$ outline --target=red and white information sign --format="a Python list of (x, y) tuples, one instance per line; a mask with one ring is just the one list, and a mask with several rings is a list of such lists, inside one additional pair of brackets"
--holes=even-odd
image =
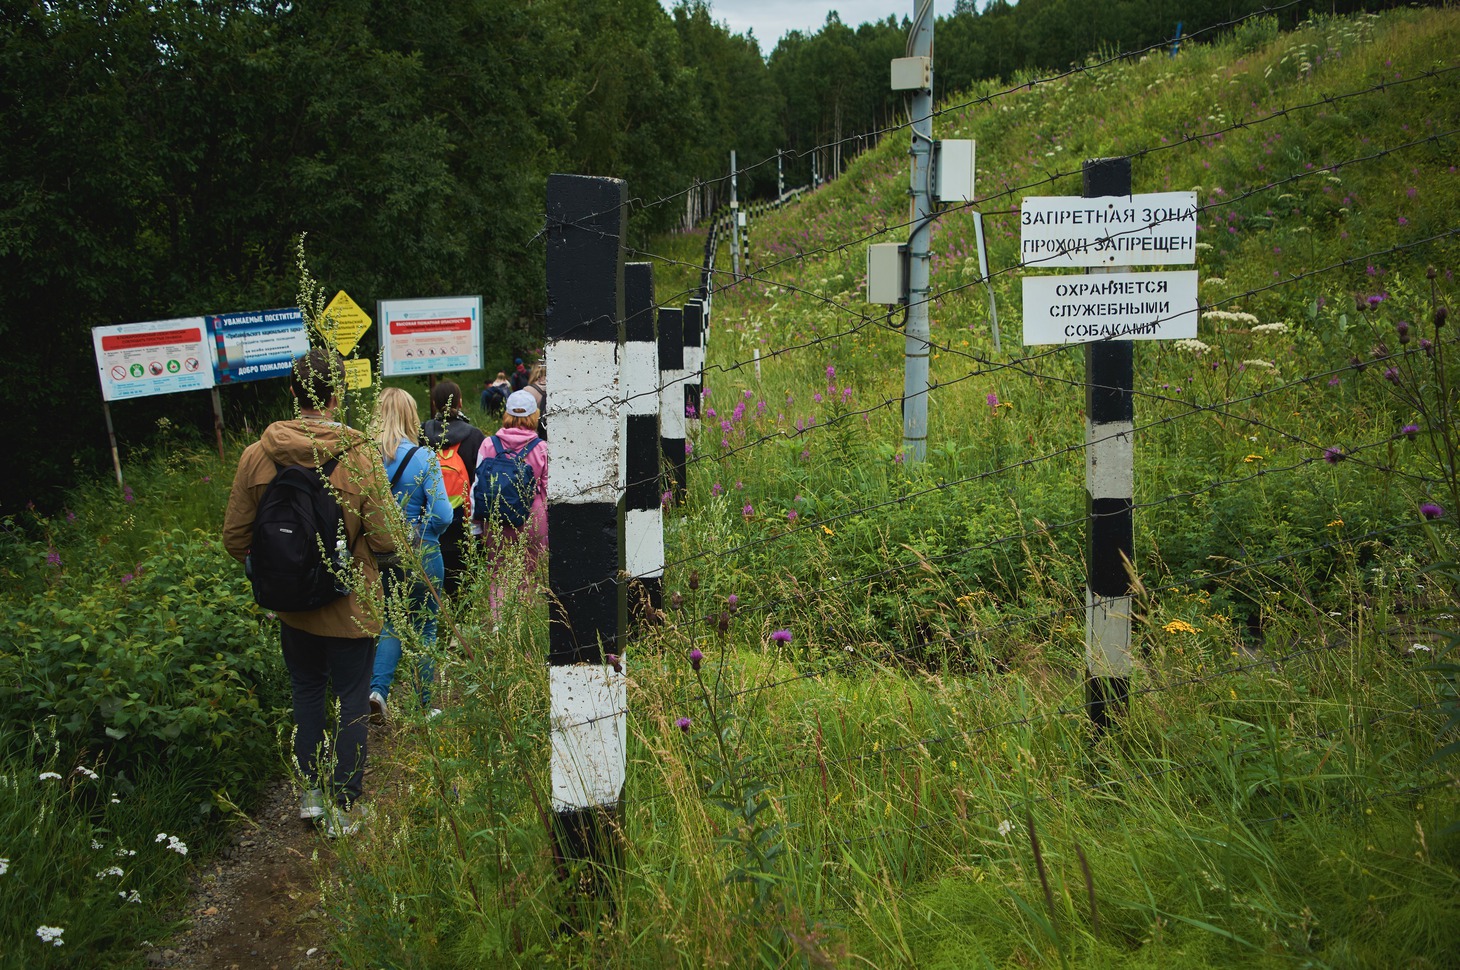
[(380, 335), (383, 376), (394, 376), (435, 372), (449, 372), (480, 369), (482, 365), (481, 296), (380, 301), (377, 316), (381, 328)]
[(212, 388), (214, 384), (213, 357), (209, 347), (207, 327), (203, 316), (177, 319), (105, 326), (92, 329), (95, 356), (104, 400), (109, 401)]

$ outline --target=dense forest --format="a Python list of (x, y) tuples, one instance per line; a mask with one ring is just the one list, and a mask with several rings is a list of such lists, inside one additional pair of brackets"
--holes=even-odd
[[(669, 12), (653, 0), (148, 0), (10, 0), (0, 10), (0, 120), (11, 137), (0, 159), (0, 328), (9, 366), (0, 399), (18, 421), (21, 454), (0, 485), (0, 509), (31, 499), (47, 505), (51, 488), (105, 472), (104, 437), (88, 328), (102, 324), (288, 305), (295, 299), (294, 240), (307, 231), (311, 271), (329, 287), (343, 287), (366, 308), (382, 297), (481, 292), (491, 341), (530, 346), (541, 307), (543, 177), (551, 170), (614, 175), (628, 180), (637, 235), (670, 229), (721, 199), (730, 149), (746, 167), (741, 193), (775, 193), (775, 153), (786, 150), (788, 186), (807, 182), (815, 149), (822, 174), (835, 174), (868, 133), (897, 122), (904, 101), (887, 90), (887, 61), (905, 51), (906, 15), (852, 28), (832, 15), (816, 34), (792, 32), (765, 53), (756, 38), (729, 33), (704, 0), (682, 0)], [(1260, 0), (997, 0), (985, 6), (962, 0), (936, 24), (936, 73), (940, 97), (981, 78), (1063, 67), (1096, 51), (1129, 51), (1170, 40), (1179, 20), (1190, 37), (1264, 7)], [(162, 397), (124, 405), (133, 437), (179, 404)], [(1312, 7), (1343, 12), (1361, 4), (1302, 0), (1278, 8), (1283, 22), (1297, 22)]]

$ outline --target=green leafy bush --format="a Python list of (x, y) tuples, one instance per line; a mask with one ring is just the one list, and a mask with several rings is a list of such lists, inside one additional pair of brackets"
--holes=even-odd
[(28, 558), (48, 582), (40, 595), (5, 597), (9, 621), (0, 641), (0, 736), (27, 738), (36, 723), (52, 724), (65, 761), (102, 759), (115, 774), (135, 773), (136, 766), (161, 759), (208, 766), (212, 803), (242, 800), (259, 780), (258, 764), (272, 755), (278, 708), (286, 703), (286, 683), (274, 637), (262, 623), (240, 571), (222, 551), (217, 539), (199, 532), (163, 531), (129, 572), (113, 574), (108, 567), (69, 561), (53, 548), (22, 540), (8, 550), (11, 563)]

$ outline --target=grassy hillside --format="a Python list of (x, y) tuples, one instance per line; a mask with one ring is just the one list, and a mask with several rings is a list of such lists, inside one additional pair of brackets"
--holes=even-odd
[[(1460, 950), (1460, 801), (1453, 757), (1435, 759), (1456, 694), (1431, 664), (1457, 637), (1457, 351), (1440, 306), (1456, 302), (1456, 11), (1428, 10), (1315, 22), (1291, 35), (1257, 19), (1220, 44), (1184, 46), (1180, 56), (1093, 64), (1066, 77), (993, 83), (941, 107), (934, 136), (976, 138), (992, 280), (980, 282), (969, 213), (951, 211), (935, 226), (929, 459), (917, 465), (901, 456), (902, 335), (897, 317), (861, 301), (866, 243), (905, 239), (907, 132), (894, 132), (826, 188), (752, 224), (751, 277), (716, 291), (701, 424), (693, 436), (687, 501), (666, 516), (668, 620), (630, 647), (629, 781), (622, 808), (624, 852), (592, 898), (556, 878), (540, 812), (548, 738), (545, 611), (535, 596), (489, 610), (486, 569), (445, 615), (457, 644), (438, 657), (446, 715), (397, 732), (393, 758), (372, 780), (377, 824), (343, 847), (325, 890), (341, 926), (335, 947), (349, 966), (1445, 967)], [(1205, 310), (1197, 342), (1135, 344), (1136, 663), (1130, 712), (1109, 735), (1093, 737), (1084, 712), (1084, 360), (1080, 348), (1022, 347), (1017, 213), (1024, 195), (1078, 195), (1082, 158), (1133, 154), (1135, 190), (1196, 189), (1202, 207), (1198, 267)], [(31, 634), (0, 683), (30, 685), (42, 642), (116, 612), (136, 561), (165, 578), (200, 560), (235, 610), (213, 639), (255, 662), (242, 714), (275, 710), (278, 673), (240, 630), (252, 607), (201, 534), (172, 534), (168, 515), (214, 530), (230, 472), (205, 456), (174, 454), (137, 477), (135, 497), (79, 493), (75, 519), (11, 521), (2, 564)], [(702, 236), (653, 246), (660, 300), (679, 303), (695, 281)], [(38, 965), (61, 958), (32, 938), (48, 899), (85, 900), (84, 880), (7, 910)], [(204, 614), (191, 595), (166, 601), (165, 633)], [(28, 832), (21, 798), (0, 834)], [(998, 307), (1002, 349), (990, 337), (989, 288)], [(108, 713), (78, 712), (98, 732)]]

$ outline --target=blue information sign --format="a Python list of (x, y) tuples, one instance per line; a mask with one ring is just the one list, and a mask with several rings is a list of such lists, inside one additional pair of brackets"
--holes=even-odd
[(304, 321), (298, 307), (272, 310), (211, 315), (207, 317), (207, 326), (213, 341), (215, 383), (222, 384), (288, 376), (294, 360), (308, 352), (309, 344)]

